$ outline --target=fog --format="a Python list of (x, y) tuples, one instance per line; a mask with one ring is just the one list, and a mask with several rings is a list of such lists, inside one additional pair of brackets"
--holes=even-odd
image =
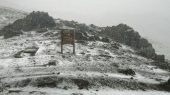
[(37, 10), (49, 12), (49, 14), (56, 18), (60, 18), (68, 20), (75, 20), (81, 22), (81, 23), (92, 24), (92, 23), (99, 26), (109, 26), (116, 25), (120, 23), (124, 23), (132, 27), (137, 31), (144, 37), (148, 39), (153, 43), (155, 48), (157, 52), (162, 54), (166, 54), (166, 58), (170, 59), (170, 38), (169, 40), (170, 32), (170, 0), (0, 0), (0, 5), (14, 8), (30, 12), (34, 10)]

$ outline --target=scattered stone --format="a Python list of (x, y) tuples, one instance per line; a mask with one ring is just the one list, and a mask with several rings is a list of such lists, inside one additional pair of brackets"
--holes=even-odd
[(87, 89), (87, 91), (90, 84), (88, 81), (81, 79), (73, 79), (74, 83), (80, 88), (78, 89)]
[(85, 52), (81, 52), (80, 54), (85, 55)]
[(105, 38), (107, 37), (103, 38), (100, 40), (103, 42), (109, 43), (110, 42), (109, 38)]
[(47, 32), (49, 30), (46, 28), (41, 28), (36, 31), (39, 33)]
[(46, 95), (46, 92), (36, 91), (32, 91), (30, 92), (29, 93), (29, 94), (38, 95)]
[(56, 61), (50, 61), (49, 63), (48, 61), (48, 66), (56, 66)]
[(16, 71), (14, 72), (23, 72), (22, 68), (20, 66), (16, 66), (14, 70)]
[(84, 95), (81, 93), (73, 93), (70, 95)]
[(8, 93), (19, 93), (23, 91), (19, 89), (10, 89), (9, 91), (8, 89)]
[(112, 56), (106, 55), (102, 54), (104, 55), (100, 54), (102, 55), (98, 55), (101, 57), (110, 58), (112, 58)]
[(57, 87), (56, 80), (51, 77), (40, 77), (42, 78), (37, 78), (37, 79), (30, 82), (30, 84), (36, 87), (51, 87), (52, 88)]
[(61, 73), (59, 72), (56, 74), (59, 75)]
[(21, 51), (17, 52), (14, 56), (14, 58), (22, 58), (21, 53), (24, 51)]
[(114, 43), (113, 45), (112, 43), (112, 47), (116, 49), (118, 49), (122, 46), (118, 43)]
[(167, 83), (168, 84), (170, 85), (170, 78)]
[(66, 86), (63, 87), (64, 90), (68, 90), (68, 87)]
[(24, 50), (23, 49), (23, 53), (29, 53), (33, 56), (34, 56), (36, 52), (37, 52), (39, 48), (34, 46), (33, 47), (29, 47)]
[(135, 75), (135, 71), (131, 69), (118, 69), (118, 72), (126, 75), (130, 75), (134, 76)]

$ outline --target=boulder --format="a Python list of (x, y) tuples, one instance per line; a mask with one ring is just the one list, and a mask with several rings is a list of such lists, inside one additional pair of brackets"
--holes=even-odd
[(39, 48), (37, 47), (32, 46), (34, 47), (29, 47), (24, 50), (23, 49), (23, 53), (27, 53), (31, 55), (31, 56), (35, 56), (35, 55)]
[(81, 79), (73, 79), (74, 83), (80, 88), (78, 89), (87, 89), (87, 91), (90, 84), (87, 80)]
[(170, 77), (169, 80), (168, 79), (167, 84), (169, 84), (170, 86)]
[(103, 38), (100, 40), (103, 42), (109, 43), (110, 42), (109, 38), (105, 38), (107, 37)]
[(84, 95), (81, 93), (73, 93), (70, 95)]
[(118, 72), (126, 75), (130, 75), (134, 76), (135, 75), (135, 71), (131, 69), (118, 69)]
[(56, 61), (49, 61), (48, 64), (50, 66), (56, 66)]

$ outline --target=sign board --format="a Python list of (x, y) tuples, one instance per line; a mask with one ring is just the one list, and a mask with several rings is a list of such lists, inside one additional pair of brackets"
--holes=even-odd
[(62, 42), (62, 44), (72, 44), (73, 46), (74, 42), (74, 30), (63, 30), (61, 34)]
[(63, 45), (66, 44), (72, 44), (73, 46), (73, 54), (75, 54), (75, 33), (74, 29), (61, 29), (61, 53), (63, 53)]

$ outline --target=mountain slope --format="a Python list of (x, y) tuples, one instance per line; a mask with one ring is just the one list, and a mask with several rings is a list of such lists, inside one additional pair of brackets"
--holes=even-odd
[[(55, 19), (56, 27), (37, 27), (38, 24), (41, 24), (40, 21), (36, 25), (36, 27), (32, 27), (26, 31), (22, 31), (22, 35), (17, 36), (13, 36), (7, 39), (1, 39), (0, 42), (0, 94), (5, 95), (5, 94), (12, 95), (64, 95), (62, 94), (71, 95), (101, 95), (108, 90), (108, 95), (112, 94), (117, 91), (119, 93), (123, 91), (131, 90), (140, 91), (139, 93), (151, 94), (152, 93), (157, 95), (161, 94), (168, 95), (170, 84), (170, 74), (169, 69), (162, 69), (158, 66), (154, 64), (154, 60), (143, 57), (137, 54), (137, 50), (127, 45), (122, 42), (118, 42), (110, 38), (101, 35), (102, 28), (92, 25), (81, 24), (77, 22), (73, 21), (67, 21), (59, 19)], [(59, 27), (64, 26), (73, 27), (77, 29), (76, 34), (76, 53), (74, 56), (72, 53), (72, 45), (64, 45), (64, 54), (61, 54), (60, 48), (61, 44), (60, 37), (61, 39)], [(34, 24), (35, 18), (31, 19), (27, 19), (30, 25)], [(22, 19), (18, 21), (23, 23), (27, 22)], [(38, 31), (42, 29), (46, 28), (45, 31)], [(18, 24), (17, 26), (13, 28), (18, 29)], [(166, 67), (170, 67), (167, 63)], [(16, 22), (14, 22), (13, 25), (14, 27)], [(19, 28), (20, 31), (24, 28)], [(47, 21), (43, 19), (42, 22)], [(126, 31), (127, 29), (121, 27)]]
[(165, 57), (164, 55), (160, 55), (156, 54), (155, 50), (150, 42), (146, 39), (140, 36), (138, 32), (137, 32), (132, 28), (125, 24), (118, 24), (120, 25), (109, 27), (105, 27), (100, 33), (100, 35), (108, 37), (120, 43), (122, 43), (126, 45), (130, 46), (135, 49), (136, 49), (138, 54), (140, 54), (140, 55), (154, 60), (160, 62), (165, 62)]
[(0, 29), (2, 29), (2, 28), (10, 23), (12, 23), (18, 19), (25, 17), (27, 14), (26, 12), (21, 11), (14, 9), (0, 6)]
[[(40, 95), (44, 95), (40, 93), (50, 93), (46, 92), (49, 88), (51, 90), (55, 88), (60, 90), (65, 89), (71, 90), (71, 92), (80, 89), (89, 89), (93, 91), (98, 90), (104, 91), (101, 89), (110, 88), (120, 90), (154, 90), (163, 91), (164, 89), (158, 85), (167, 81), (169, 77), (170, 73), (167, 71), (163, 70), (156, 66), (152, 65), (152, 60), (145, 58), (135, 54), (136, 51), (125, 45), (120, 44), (115, 42), (107, 43), (99, 41), (88, 41), (85, 43), (76, 43), (76, 55), (72, 54), (72, 45), (64, 45), (64, 54), (60, 54), (60, 35), (58, 30), (50, 30), (44, 33), (36, 33), (36, 31), (28, 32), (24, 33), (23, 35), (1, 40), (0, 49), (0, 53), (1, 57), (0, 62), (1, 62), (0, 67), (1, 83), (5, 84), (4, 85), (4, 91), (9, 91), (8, 94), (12, 95), (19, 90), (21, 94), (26, 93), (30, 93), (36, 91)], [(33, 46), (39, 48), (35, 55), (29, 55), (29, 53), (22, 53), (20, 58), (15, 58), (15, 54), (28, 48)], [(132, 69), (136, 74), (126, 74), (120, 71), (122, 70)], [(54, 37), (47, 34), (58, 35)], [(40, 86), (39, 90), (34, 90)], [(27, 95), (32, 95), (31, 93)], [(53, 62), (54, 64), (49, 63)], [(40, 89), (44, 89), (43, 91)], [(46, 95), (52, 95), (48, 94)]]

